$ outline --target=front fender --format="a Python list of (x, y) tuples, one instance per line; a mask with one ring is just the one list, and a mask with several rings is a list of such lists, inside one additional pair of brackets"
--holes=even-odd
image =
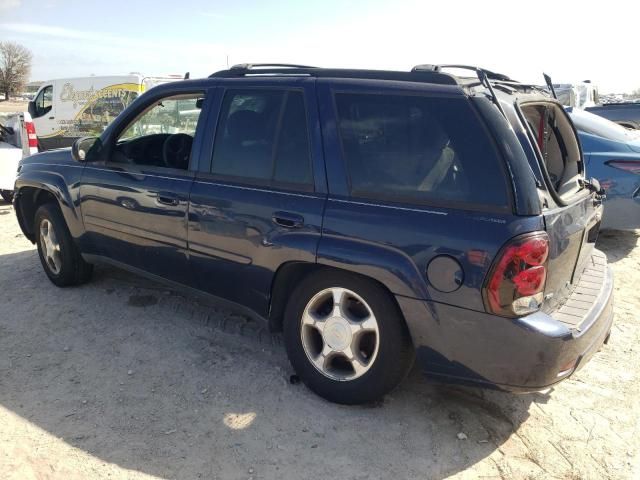
[(72, 237), (77, 239), (85, 232), (79, 207), (79, 201), (80, 169), (67, 169), (59, 165), (48, 165), (45, 169), (35, 168), (36, 166), (25, 165), (21, 170), (15, 184), (15, 207), (21, 229), (27, 238), (34, 242), (33, 227), (33, 217), (38, 207), (46, 201), (44, 197), (52, 197), (57, 201)]

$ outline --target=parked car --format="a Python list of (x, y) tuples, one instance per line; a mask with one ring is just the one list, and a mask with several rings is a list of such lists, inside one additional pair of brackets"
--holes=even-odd
[(5, 202), (11, 202), (13, 198), (13, 190), (19, 163), (21, 159), (37, 152), (37, 141), (35, 135), (34, 126), (28, 112), (14, 114), (0, 115), (0, 195)]
[(126, 75), (94, 76), (50, 80), (43, 82), (36, 94), (33, 101), (29, 102), (29, 112), (35, 123), (40, 149), (45, 150), (71, 146), (76, 139), (84, 136), (99, 135), (113, 119), (144, 91), (158, 84), (174, 81), (182, 76), (156, 77), (133, 73)]
[(606, 191), (606, 199), (604, 203), (604, 214), (601, 228), (631, 230), (640, 228), (640, 131), (626, 129), (617, 124), (598, 116), (582, 110), (570, 107), (566, 109), (578, 131), (584, 154), (588, 172), (597, 178)]
[(612, 121), (626, 128), (636, 130), (640, 129), (640, 103), (636, 102), (620, 102), (587, 107), (585, 110), (591, 113), (602, 117)]
[(595, 248), (602, 210), (597, 182), (584, 178), (584, 162), (573, 125), (561, 105), (540, 89), (470, 66), (470, 77), (451, 75), (444, 66), (417, 66), (410, 72), (326, 69), (300, 66), (261, 66), (241, 65), (200, 80), (189, 80), (158, 86), (135, 100), (99, 137), (79, 139), (71, 149), (37, 154), (22, 161), (14, 206), (23, 233), (36, 244), (45, 273), (56, 286), (78, 285), (89, 280), (93, 263), (104, 262), (177, 286), (214, 295), (268, 323), (272, 330), (283, 330), (288, 357), (303, 382), (327, 400), (350, 404), (375, 400), (400, 384), (416, 357), (427, 374), (439, 379), (519, 392), (547, 389), (581, 368), (609, 337), (612, 324), (612, 277), (605, 255)]

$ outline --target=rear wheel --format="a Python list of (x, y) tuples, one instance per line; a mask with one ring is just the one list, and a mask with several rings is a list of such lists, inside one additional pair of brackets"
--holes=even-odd
[(46, 204), (39, 207), (35, 215), (34, 228), (39, 257), (46, 274), (55, 285), (62, 287), (82, 284), (87, 282), (90, 278), (92, 273), (92, 265), (84, 261), (69, 232), (63, 216), (56, 204)]
[(284, 335), (288, 356), (295, 370), (309, 388), (326, 399), (336, 403), (355, 404), (376, 400), (396, 387), (408, 373), (413, 360), (413, 350), (410, 338), (403, 320), (389, 293), (379, 285), (361, 277), (339, 272), (324, 271), (305, 278), (294, 291), (285, 312)]
[(2, 190), (1, 192), (0, 190), (0, 195), (3, 199), (4, 201), (8, 203), (12, 203), (13, 199), (13, 193), (12, 191)]

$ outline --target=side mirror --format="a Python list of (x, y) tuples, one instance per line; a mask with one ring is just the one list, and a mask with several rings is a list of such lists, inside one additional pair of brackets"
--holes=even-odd
[(28, 104), (28, 112), (31, 116), (32, 118), (36, 118), (36, 106), (34, 101), (29, 101)]
[(71, 151), (73, 159), (79, 162), (86, 162), (94, 160), (97, 156), (100, 150), (101, 144), (99, 137), (83, 137), (76, 140), (73, 144)]

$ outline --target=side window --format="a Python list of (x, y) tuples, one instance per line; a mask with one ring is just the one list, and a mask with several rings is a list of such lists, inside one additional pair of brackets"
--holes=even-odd
[(155, 102), (135, 118), (118, 136), (110, 161), (117, 163), (174, 168), (186, 170), (188, 166), (193, 142), (201, 111), (203, 100), (203, 93), (192, 93), (167, 97)]
[(42, 116), (49, 112), (52, 108), (53, 92), (53, 86), (49, 85), (42, 89), (39, 93), (34, 101), (35, 105), (35, 117), (37, 118)]
[(312, 176), (309, 139), (304, 98), (302, 91), (261, 90), (228, 90), (224, 98), (215, 141), (211, 173), (244, 182), (308, 190), (312, 188)]
[(479, 120), (466, 99), (374, 94), (335, 93), (339, 126), (338, 127), (349, 177), (352, 196), (402, 202), (445, 204), (456, 202), (477, 206), (507, 207), (507, 188), (500, 157)]

